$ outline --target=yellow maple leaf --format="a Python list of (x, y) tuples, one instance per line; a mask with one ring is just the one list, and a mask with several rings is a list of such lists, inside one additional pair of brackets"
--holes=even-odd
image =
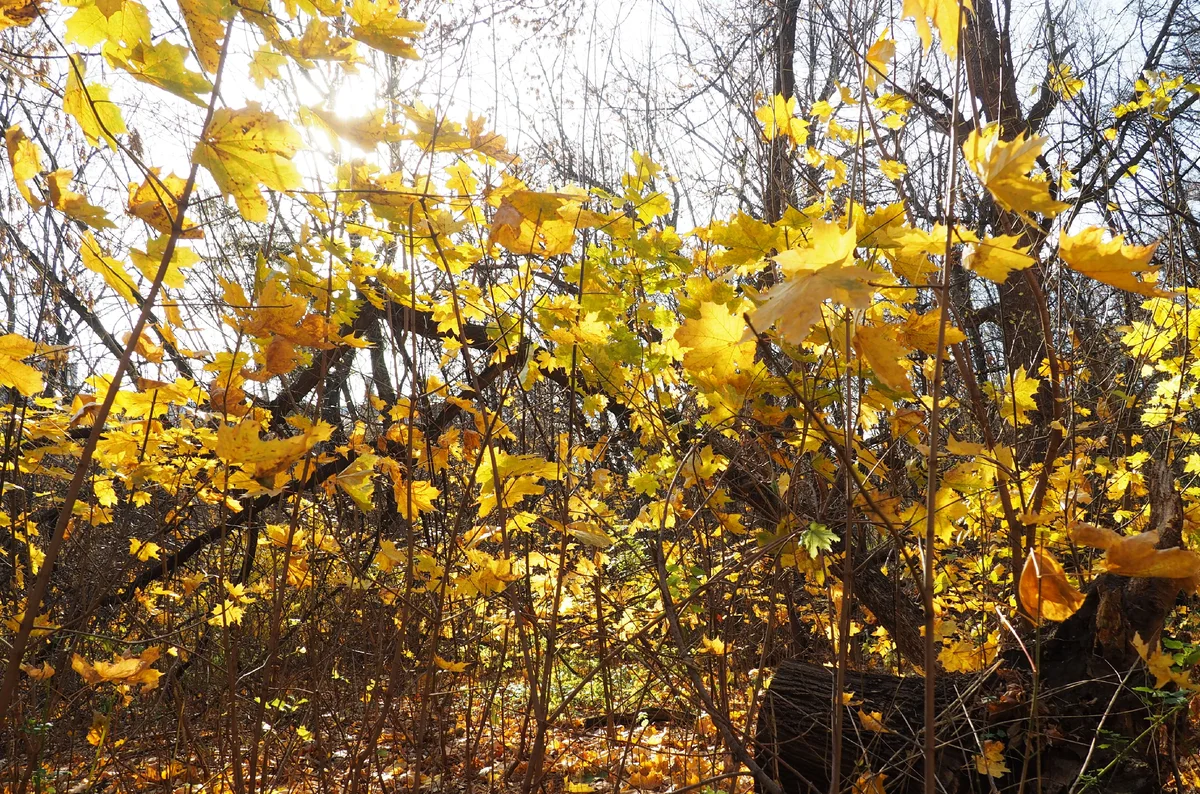
[(1049, 88), (1059, 94), (1063, 100), (1071, 100), (1083, 90), (1085, 83), (1073, 74), (1071, 65), (1048, 63), (1048, 82)]
[(141, 303), (134, 280), (122, 263), (104, 254), (100, 246), (90, 231), (86, 231), (83, 236), (80, 245), (81, 261), (86, 268), (96, 273), (126, 301), (135, 306), (140, 306)]
[(225, 32), (225, 22), (232, 17), (233, 9), (229, 0), (179, 0), (179, 5), (197, 58), (202, 68), (211, 73), (216, 72), (219, 66), (221, 45)]
[[(165, 235), (152, 239), (147, 243), (145, 251), (135, 248), (130, 250), (130, 258), (137, 269), (148, 280), (153, 280), (162, 263), (169, 237)], [(177, 245), (173, 248), (171, 258), (163, 274), (162, 282), (164, 286), (174, 289), (184, 288), (186, 278), (183, 271), (199, 262), (200, 258), (193, 250), (181, 245)]]
[(745, 322), (740, 312), (730, 311), (726, 305), (704, 301), (699, 307), (699, 317), (687, 319), (675, 333), (674, 339), (684, 351), (683, 366), (694, 374), (710, 373), (717, 381), (733, 377), (739, 369), (744, 369), (753, 364), (754, 342), (745, 338)]
[(1107, 570), (1112, 573), (1132, 577), (1154, 577), (1187, 580), (1194, 580), (1200, 576), (1200, 554), (1180, 547), (1159, 549), (1160, 534), (1155, 530), (1144, 532), (1129, 536), (1121, 536), (1113, 530), (1079, 522), (1071, 526), (1070, 535), (1073, 541), (1082, 545), (1105, 550)]
[(66, 0), (63, 4), (77, 9), (66, 23), (65, 39), (67, 43), (73, 43), (89, 49), (104, 44), (128, 48), (140, 42), (151, 41), (151, 25), (147, 8), (134, 0)]
[(108, 736), (111, 726), (111, 721), (108, 716), (99, 711), (93, 711), (93, 719), (86, 736), (86, 740), (90, 745), (98, 747), (102, 745)]
[(983, 753), (974, 756), (976, 768), (979, 774), (994, 777), (999, 777), (1010, 771), (1004, 763), (1005, 744), (1001, 741), (995, 740), (985, 740), (982, 745)]
[(552, 256), (571, 252), (579, 225), (569, 218), (580, 205), (582, 196), (570, 193), (545, 193), (517, 190), (504, 197), (496, 211), (491, 226), (489, 242), (498, 242), (514, 254)]
[(399, 125), (387, 121), (383, 109), (378, 108), (364, 116), (350, 119), (344, 119), (329, 111), (314, 107), (301, 108), (301, 118), (308, 123), (325, 129), (332, 138), (341, 137), (369, 151), (381, 143), (398, 141), (401, 137), (401, 130)]
[(260, 223), (267, 218), (267, 204), (260, 191), (259, 185), (277, 191), (287, 191), (301, 185), (301, 178), (291, 160), (301, 146), (300, 137), (289, 123), (268, 111), (264, 111), (258, 103), (250, 103), (243, 109), (222, 108), (217, 110), (194, 152), (194, 160), (207, 168), (223, 194), (234, 196), (243, 218)]
[(883, 725), (882, 716), (880, 711), (869, 712), (859, 708), (857, 712), (863, 728), (868, 731), (878, 733), (890, 733), (891, 731)]
[(961, 0), (961, 15), (960, 11), (960, 0), (904, 0), (902, 11), (902, 19), (914, 18), (923, 47), (928, 50), (932, 43), (932, 30), (930, 22), (938, 29), (943, 51), (951, 59), (956, 58), (960, 31), (967, 18), (967, 14), (972, 8), (970, 0)]
[(1028, 247), (1022, 248), (1018, 246), (1019, 237), (1014, 235), (999, 235), (968, 245), (963, 257), (963, 267), (996, 284), (1004, 283), (1013, 272), (1023, 270), (1033, 265), (1036, 261), (1027, 254)]
[(260, 424), (252, 420), (246, 420), (236, 425), (222, 424), (217, 431), (215, 450), (217, 456), (229, 463), (241, 466), (255, 479), (267, 478), (285, 469), (308, 452), (316, 444), (329, 438), (333, 428), (325, 422), (318, 422), (302, 433), (288, 438), (268, 440), (260, 440)]
[(1043, 618), (1057, 622), (1065, 620), (1077, 611), (1086, 598), (1068, 579), (1064, 570), (1053, 554), (1043, 548), (1039, 547), (1030, 550), (1022, 571), (1019, 583), (1019, 591), (1024, 608), (1035, 619)]
[[(159, 168), (150, 168), (145, 180), (139, 185), (130, 182), (127, 213), (144, 221), (152, 228), (164, 234), (170, 234), (178, 211), (178, 199), (181, 195), (186, 184), (184, 179), (172, 173), (160, 178)], [(204, 232), (189, 220), (184, 219), (180, 239), (198, 239), (204, 237)]]
[(59, 169), (46, 176), (50, 204), (55, 208), (93, 228), (115, 228), (115, 224), (107, 218), (107, 214), (104, 209), (88, 202), (85, 196), (71, 190), (68, 186), (74, 175), (74, 171), (70, 169)]
[(379, 459), (375, 454), (364, 454), (358, 456), (353, 462), (336, 475), (335, 479), (338, 486), (351, 497), (361, 510), (366, 511), (371, 510), (374, 490), (373, 477), (375, 466)]
[(1160, 646), (1152, 648), (1141, 638), (1140, 634), (1135, 634), (1131, 643), (1146, 664), (1148, 669), (1155, 677), (1155, 689), (1161, 689), (1172, 682), (1181, 689), (1188, 690), (1195, 690), (1200, 689), (1197, 685), (1192, 684), (1188, 671), (1176, 671), (1172, 669), (1174, 662), (1174, 656), (1163, 652)]
[(796, 97), (786, 98), (780, 94), (776, 94), (765, 104), (756, 110), (755, 115), (762, 127), (764, 137), (769, 141), (781, 136), (787, 138), (793, 146), (802, 145), (807, 141), (809, 122), (796, 116), (797, 102)]
[(41, 373), (33, 367), (22, 362), (37, 353), (37, 344), (17, 334), (7, 334), (0, 337), (0, 386), (14, 388), (25, 397), (32, 397), (42, 392), (44, 385)]
[(1037, 409), (1035, 396), (1040, 386), (1041, 380), (1027, 376), (1024, 365), (1013, 374), (1011, 384), (1011, 393), (1007, 394), (996, 392), (996, 398), (1000, 406), (1001, 413), (1008, 422), (1015, 426), (1029, 423), (1028, 412)]
[(32, 193), (29, 182), (41, 172), (40, 152), (38, 148), (25, 134), (19, 126), (15, 125), (6, 129), (5, 136), (8, 159), (13, 172), (15, 183), (18, 190), (32, 209), (36, 210), (44, 206), (44, 202)]
[(784, 280), (764, 293), (762, 303), (749, 313), (754, 331), (763, 332), (775, 325), (781, 338), (793, 344), (801, 344), (821, 316), (821, 306), (827, 298), (852, 308), (867, 308), (874, 293), (868, 282), (873, 273), (862, 267), (844, 263), (852, 261), (857, 240), (854, 228), (843, 231), (836, 224), (818, 221), (812, 224), (809, 247), (788, 250), (775, 257), (785, 275)]
[(0, 0), (0, 30), (12, 27), (26, 27), (41, 16), (42, 10), (42, 4), (40, 0)]
[(865, 86), (868, 91), (874, 92), (879, 84), (889, 74), (889, 65), (896, 51), (895, 41), (889, 37), (889, 30), (885, 29), (876, 41), (869, 49), (865, 56), (867, 65), (864, 77)]
[(105, 47), (105, 58), (112, 66), (122, 69), (142, 81), (174, 94), (200, 107), (205, 107), (207, 103), (198, 96), (210, 92), (213, 86), (201, 73), (188, 70), (185, 64), (188, 48), (162, 40), (152, 43), (139, 42), (127, 49), (120, 49), (110, 45)]
[(25, 664), (20, 664), (20, 669), (28, 675), (32, 679), (36, 681), (42, 681), (46, 680), (55, 674), (55, 669), (49, 663), (44, 661), (40, 668)]
[(148, 541), (142, 541), (131, 537), (130, 542), (130, 549), (129, 553), (134, 556), (139, 560), (144, 562), (153, 559), (160, 559), (159, 555), (161, 548), (158, 544)]
[(421, 513), (430, 512), (435, 509), (435, 501), (440, 494), (439, 489), (427, 481), (415, 481), (409, 482), (399, 473), (395, 473), (393, 484), (393, 494), (397, 507), (398, 512), (408, 521), (412, 521)]
[(1159, 269), (1149, 263), (1157, 247), (1157, 243), (1144, 246), (1126, 245), (1122, 234), (1105, 241), (1106, 230), (1099, 227), (1088, 227), (1074, 235), (1060, 234), (1059, 247), (1059, 256), (1072, 270), (1123, 290), (1151, 297), (1164, 297), (1170, 294), (1150, 282), (1141, 280), (1137, 275), (1154, 273)]
[(350, 31), (353, 37), (373, 48), (389, 54), (408, 59), (417, 59), (418, 55), (413, 44), (425, 27), (424, 23), (409, 20), (403, 16), (404, 6), (397, 0), (355, 0), (346, 11), (355, 24)]
[(891, 181), (896, 181), (909, 172), (907, 165), (895, 160), (881, 159), (879, 162), (879, 167), (884, 176)]
[(161, 656), (161, 647), (152, 646), (137, 656), (115, 656), (112, 662), (99, 661), (92, 664), (76, 653), (72, 655), (72, 668), (90, 685), (109, 683), (126, 685), (141, 684), (144, 692), (156, 688), (162, 672), (150, 667)]
[(899, 326), (886, 324), (881, 326), (859, 326), (855, 331), (854, 346), (866, 360), (879, 381), (894, 391), (904, 394), (911, 394), (911, 387), (908, 378), (908, 371), (901, 362), (905, 361), (911, 350), (901, 345), (898, 332)]
[(1037, 136), (1027, 139), (1021, 133), (1012, 141), (1001, 140), (999, 124), (992, 124), (980, 131), (972, 131), (963, 145), (964, 156), (971, 169), (1000, 205), (1006, 209), (1023, 214), (1035, 212), (1052, 217), (1070, 205), (1051, 199), (1047, 182), (1030, 178), (1029, 174), (1035, 166), (1046, 140), (1045, 136)]
[(207, 621), (209, 625), (218, 626), (239, 625), (243, 619), (245, 614), (245, 609), (232, 599), (225, 599), (222, 603), (214, 607)]
[(440, 656), (435, 655), (435, 663), (438, 668), (453, 673), (461, 673), (466, 671), (471, 664), (468, 662), (458, 662), (445, 659)]
[[(899, 344), (922, 351), (931, 355), (936, 355), (940, 319), (938, 311), (931, 311), (925, 314), (911, 313), (900, 326), (894, 327)], [(947, 323), (944, 336), (944, 350), (965, 340), (965, 334), (959, 329)]]
[(127, 132), (119, 107), (109, 99), (109, 88), (98, 84), (85, 84), (86, 66), (80, 55), (71, 54), (69, 64), (67, 81), (63, 97), (63, 109), (76, 120), (89, 144), (96, 147), (103, 140), (116, 150), (115, 136)]
[(852, 794), (886, 794), (884, 783), (888, 775), (884, 773), (863, 773), (858, 776), (853, 785)]

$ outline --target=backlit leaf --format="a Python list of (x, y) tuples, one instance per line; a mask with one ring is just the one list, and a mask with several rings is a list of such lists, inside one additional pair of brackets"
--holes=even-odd
[(1065, 620), (1077, 611), (1086, 597), (1068, 580), (1065, 572), (1055, 557), (1048, 551), (1040, 547), (1031, 549), (1023, 568), (1019, 584), (1019, 590), (1023, 607), (1034, 617), (1058, 622)]
[(1159, 268), (1150, 264), (1158, 243), (1143, 246), (1125, 245), (1123, 235), (1117, 235), (1105, 241), (1106, 230), (1099, 227), (1089, 227), (1074, 235), (1061, 234), (1059, 242), (1059, 256), (1071, 269), (1102, 282), (1123, 290), (1151, 297), (1161, 297), (1169, 294), (1151, 282), (1142, 280), (1138, 275), (1155, 273)]
[(1029, 175), (1035, 166), (1047, 138), (1038, 136), (1026, 140), (1023, 133), (1010, 141), (1001, 140), (999, 125), (993, 124), (980, 131), (972, 131), (963, 145), (964, 157), (974, 173), (1003, 208), (1023, 214), (1034, 212), (1052, 217), (1070, 205), (1051, 198), (1047, 181), (1033, 179)]
[(259, 223), (267, 218), (267, 205), (259, 187), (285, 192), (301, 185), (301, 178), (291, 160), (301, 146), (301, 140), (292, 126), (271, 112), (262, 110), (256, 102), (241, 109), (220, 108), (214, 113), (212, 122), (197, 146), (194, 155), (196, 161), (207, 168), (223, 193), (234, 197), (243, 217)]
[(29, 182), (41, 172), (40, 154), (38, 148), (25, 134), (19, 126), (14, 125), (6, 130), (5, 137), (9, 163), (12, 169), (16, 186), (21, 195), (34, 210), (40, 209), (45, 203), (33, 194)]
[(63, 109), (78, 122), (86, 140), (93, 146), (97, 146), (100, 140), (107, 142), (111, 148), (116, 149), (115, 136), (125, 133), (126, 129), (120, 110), (109, 98), (109, 88), (98, 84), (85, 84), (86, 65), (79, 55), (71, 55), (63, 103)]
[(928, 50), (932, 43), (932, 25), (937, 28), (940, 37), (942, 50), (948, 58), (953, 59), (957, 56), (957, 52), (960, 30), (965, 24), (972, 6), (970, 0), (961, 0), (962, 9), (960, 17), (960, 0), (904, 0), (902, 11), (902, 19), (914, 18), (923, 47)]

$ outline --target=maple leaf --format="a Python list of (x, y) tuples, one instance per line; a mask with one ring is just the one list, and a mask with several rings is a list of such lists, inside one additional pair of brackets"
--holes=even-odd
[[(339, 62), (350, 65), (360, 61), (357, 52), (357, 46), (354, 41), (333, 34), (327, 22), (323, 19), (315, 18), (309, 21), (302, 36), (298, 39), (277, 40), (276, 46), (303, 68), (310, 69), (316, 67), (314, 61)], [(349, 67), (347, 71), (352, 71), (354, 67)]]
[(994, 283), (1003, 284), (1013, 272), (1023, 270), (1033, 265), (1035, 261), (1028, 253), (1028, 247), (1022, 248), (1018, 246), (1019, 237), (1014, 235), (1001, 235), (981, 240), (968, 246), (962, 261), (965, 268)]
[(246, 610), (235, 601), (227, 598), (220, 604), (214, 607), (207, 621), (209, 625), (218, 626), (239, 625), (244, 618)]
[(826, 525), (815, 522), (811, 522), (808, 527), (800, 535), (798, 540), (810, 558), (815, 560), (823, 553), (831, 552), (834, 543), (839, 539), (838, 535), (829, 529)]
[(1026, 140), (1023, 133), (1011, 141), (1001, 140), (999, 124), (992, 124), (980, 131), (972, 131), (963, 145), (963, 154), (968, 164), (981, 182), (1002, 207), (1026, 216), (1033, 211), (1051, 218), (1070, 205), (1051, 198), (1047, 182), (1030, 178), (1029, 173), (1035, 166), (1047, 138), (1043, 136), (1036, 136)]
[(109, 99), (109, 88), (96, 84), (85, 84), (86, 66), (80, 55), (72, 54), (70, 58), (67, 81), (63, 97), (63, 109), (77, 121), (88, 143), (93, 146), (98, 146), (100, 140), (104, 140), (111, 148), (116, 149), (115, 136), (127, 132), (119, 107)]
[(0, 31), (12, 27), (26, 27), (42, 15), (42, 0), (0, 0)]
[(66, 23), (65, 41), (90, 48), (106, 43), (124, 47), (131, 47), (140, 42), (149, 42), (151, 38), (151, 26), (148, 11), (143, 5), (133, 0), (67, 0), (63, 4), (78, 9)]
[(462, 673), (467, 671), (471, 664), (470, 662), (458, 662), (447, 660), (440, 656), (434, 655), (435, 663), (438, 668), (448, 672), (457, 673)]
[[(440, 495), (439, 489), (427, 481), (407, 481), (399, 470), (395, 470), (393, 482), (393, 494), (398, 511), (406, 520), (413, 521), (420, 513), (431, 512), (435, 510), (435, 501)], [(409, 507), (411, 503), (411, 512)]]
[(369, 151), (381, 143), (398, 141), (402, 138), (400, 126), (386, 121), (383, 109), (378, 108), (365, 116), (352, 119), (343, 119), (328, 111), (313, 107), (301, 108), (301, 118), (308, 123), (314, 123), (326, 129), (331, 136), (344, 138)]
[(102, 249), (89, 230), (83, 234), (80, 246), (81, 261), (86, 268), (100, 275), (108, 285), (130, 304), (140, 307), (141, 303), (134, 280), (122, 263), (104, 254)]
[(44, 661), (40, 668), (25, 664), (20, 664), (20, 669), (28, 675), (32, 679), (36, 681), (44, 681), (54, 675), (56, 671), (49, 663)]
[(882, 715), (880, 711), (869, 712), (861, 708), (856, 710), (864, 730), (876, 733), (892, 733), (889, 729), (884, 726), (882, 719)]
[(416, 60), (418, 56), (413, 43), (425, 27), (424, 23), (409, 20), (403, 16), (404, 6), (397, 0), (355, 0), (346, 11), (355, 24), (350, 31), (353, 37), (377, 50), (403, 58)]
[(1059, 94), (1062, 99), (1067, 101), (1071, 100), (1083, 90), (1085, 84), (1082, 80), (1074, 76), (1071, 65), (1048, 63), (1048, 82), (1049, 88)]
[[(127, 213), (144, 221), (152, 228), (164, 234), (171, 233), (178, 210), (178, 201), (186, 184), (184, 179), (174, 174), (160, 177), (160, 168), (150, 168), (147, 177), (140, 185), (130, 182)], [(183, 239), (203, 239), (204, 231), (189, 220), (185, 219), (179, 237)]]
[(229, 0), (179, 0), (179, 6), (189, 33), (190, 39), (201, 67), (211, 73), (215, 73), (219, 67), (221, 46), (225, 33), (225, 23), (233, 16), (233, 9)]
[(301, 140), (292, 126), (271, 112), (262, 110), (258, 103), (250, 103), (244, 108), (235, 110), (227, 108), (216, 109), (209, 126), (194, 151), (194, 159), (209, 170), (223, 194), (234, 196), (243, 218), (260, 223), (267, 218), (267, 204), (259, 189), (260, 185), (272, 190), (284, 192), (299, 186), (302, 178), (290, 160), (301, 147)]
[(585, 522), (572, 522), (564, 527), (564, 530), (574, 538), (591, 547), (601, 549), (605, 549), (611, 546), (614, 542), (613, 538), (597, 525)]
[(141, 561), (145, 562), (151, 559), (160, 559), (160, 555), (161, 548), (158, 544), (148, 541), (142, 541), (131, 537), (129, 554)]
[(723, 380), (733, 377), (739, 369), (744, 369), (752, 365), (755, 346), (753, 341), (745, 338), (745, 322), (740, 312), (730, 310), (723, 304), (702, 302), (697, 317), (685, 320), (675, 334), (674, 339), (684, 351), (683, 360), (684, 367), (695, 374), (710, 373), (714, 379)]
[(1164, 653), (1161, 649), (1161, 645), (1151, 648), (1148, 643), (1141, 638), (1140, 633), (1136, 633), (1131, 643), (1147, 666), (1148, 670), (1155, 676), (1155, 689), (1160, 689), (1172, 683), (1184, 690), (1196, 690), (1200, 687), (1191, 683), (1188, 671), (1175, 671), (1173, 667), (1175, 663), (1173, 655)]
[(107, 218), (107, 214), (105, 210), (88, 202), (85, 196), (71, 190), (68, 186), (74, 175), (74, 170), (63, 168), (47, 174), (47, 185), (50, 204), (55, 208), (93, 228), (115, 228), (115, 224)]
[(72, 655), (72, 668), (90, 685), (109, 683), (128, 685), (141, 683), (143, 692), (156, 688), (162, 673), (150, 667), (161, 656), (161, 648), (153, 645), (137, 656), (115, 656), (112, 662), (101, 661), (90, 663), (77, 653)]
[(1073, 270), (1119, 289), (1151, 297), (1164, 297), (1171, 294), (1159, 288), (1153, 283), (1141, 280), (1137, 275), (1155, 273), (1159, 267), (1149, 264), (1158, 244), (1154, 243), (1145, 246), (1125, 245), (1123, 235), (1117, 235), (1105, 241), (1106, 230), (1099, 227), (1088, 227), (1074, 235), (1060, 235), (1059, 246), (1059, 257)]
[(519, 190), (504, 197), (493, 218), (488, 242), (498, 242), (514, 254), (552, 256), (571, 252), (574, 246), (577, 228), (577, 223), (567, 219), (573, 206), (577, 208), (583, 197), (572, 193), (543, 193)]
[(854, 346), (863, 356), (878, 379), (891, 390), (904, 394), (911, 394), (911, 387), (908, 378), (908, 371), (901, 363), (911, 351), (900, 343), (898, 332), (900, 325), (885, 325), (879, 326), (858, 326), (855, 331)]
[(32, 193), (29, 182), (41, 172), (40, 152), (37, 146), (30, 140), (19, 126), (15, 125), (6, 129), (5, 138), (9, 163), (12, 169), (17, 189), (32, 209), (37, 210), (44, 206), (44, 202)]
[(1004, 763), (1005, 744), (998, 740), (985, 740), (982, 745), (983, 753), (974, 756), (976, 768), (979, 774), (993, 777), (1000, 777), (1010, 771)]
[(881, 171), (885, 177), (891, 181), (896, 181), (909, 172), (907, 165), (898, 161), (885, 159), (881, 159), (878, 164)]
[(1065, 620), (1077, 611), (1086, 597), (1070, 583), (1063, 568), (1050, 552), (1040, 547), (1030, 550), (1019, 581), (1019, 589), (1022, 605), (1031, 616), (1058, 622)]
[(782, 94), (777, 94), (756, 111), (755, 116), (762, 126), (764, 137), (769, 141), (781, 136), (787, 138), (793, 146), (802, 145), (807, 141), (809, 122), (796, 116), (797, 102), (796, 97), (786, 98)]
[(869, 49), (865, 56), (867, 65), (864, 77), (865, 86), (868, 91), (875, 92), (879, 83), (889, 74), (889, 65), (895, 54), (895, 41), (888, 36), (889, 30), (885, 29), (876, 41)]
[(1122, 536), (1112, 530), (1080, 522), (1073, 525), (1070, 530), (1071, 538), (1077, 543), (1106, 551), (1106, 566), (1108, 571), (1115, 574), (1134, 577), (1155, 577), (1194, 581), (1200, 574), (1200, 554), (1180, 547), (1161, 549), (1157, 547), (1161, 537), (1156, 529), (1129, 536)]
[(269, 477), (287, 468), (304, 455), (316, 444), (329, 438), (333, 428), (325, 422), (318, 422), (302, 433), (288, 438), (263, 441), (259, 438), (260, 426), (258, 422), (247, 420), (235, 425), (222, 424), (217, 430), (215, 452), (221, 459), (244, 468), (257, 480)]
[(138, 42), (128, 49), (119, 49), (109, 45), (104, 48), (105, 59), (112, 65), (129, 73), (139, 80), (158, 87), (201, 107), (206, 107), (206, 102), (198, 95), (210, 92), (213, 86), (202, 74), (188, 70), (184, 62), (188, 52), (187, 48), (160, 39), (157, 43)]
[(351, 497), (359, 508), (365, 512), (371, 509), (374, 490), (373, 476), (375, 465), (379, 460), (378, 456), (371, 454), (362, 454), (344, 469), (336, 475), (335, 479), (338, 486)]
[(1000, 406), (1001, 413), (1008, 422), (1015, 426), (1029, 424), (1028, 413), (1037, 409), (1035, 397), (1042, 381), (1027, 376), (1024, 365), (1012, 374), (1011, 393), (1007, 394), (996, 392), (995, 397)]
[(853, 785), (852, 794), (886, 794), (886, 789), (884, 783), (888, 776), (886, 773), (863, 773), (858, 776)]
[(38, 348), (35, 343), (17, 334), (7, 334), (0, 337), (0, 386), (14, 388), (25, 397), (32, 397), (42, 392), (44, 388), (42, 376), (39, 371), (22, 361), (36, 354)]
[(932, 42), (932, 30), (930, 22), (937, 28), (941, 41), (941, 46), (948, 59), (956, 59), (959, 36), (962, 25), (966, 22), (967, 14), (972, 8), (970, 0), (961, 0), (961, 16), (960, 12), (960, 0), (904, 0), (902, 11), (902, 19), (914, 18), (919, 36), (925, 49), (930, 49)]
[(870, 271), (858, 266), (828, 265), (817, 270), (787, 278), (764, 293), (763, 302), (748, 314), (755, 330), (764, 331), (774, 326), (782, 339), (793, 344), (801, 344), (813, 326), (821, 319), (821, 303), (830, 298), (852, 308), (864, 309), (869, 305), (873, 291), (868, 282), (872, 275)]
[[(940, 319), (938, 311), (931, 311), (925, 314), (911, 313), (900, 326), (894, 327), (898, 344), (922, 351), (931, 355), (936, 355)], [(947, 323), (944, 334), (944, 344), (946, 349), (965, 340), (965, 334), (959, 329)]]

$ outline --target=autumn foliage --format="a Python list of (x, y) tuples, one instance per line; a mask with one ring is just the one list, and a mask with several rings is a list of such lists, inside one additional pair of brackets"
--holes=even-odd
[[(1145, 734), (1108, 739), (1081, 764), (1079, 786), (1160, 750), (1181, 759), (1199, 641), (1189, 605), (1200, 584), (1200, 456), (1195, 268), (1186, 201), (1164, 233), (1118, 221), (1099, 171), (1080, 189), (1068, 149), (1031, 122), (959, 113), (987, 2), (904, 0), (893, 23), (845, 45), (858, 77), (812, 103), (770, 90), (750, 101), (751, 147), (807, 178), (777, 219), (743, 206), (702, 224), (666, 168), (645, 151), (621, 152), (627, 170), (613, 184), (554, 184), (480, 117), (393, 95), (354, 110), (297, 88), (298, 81), (373, 87), (419, 57), (424, 26), (397, 0), (167, 0), (0, 0), (6, 158), (1, 228), (7, 333), (0, 337), (0, 740), (0, 787), (7, 791), (729, 790), (776, 786), (754, 730), (774, 668), (788, 657), (831, 667), (832, 788), (863, 793), (909, 789), (870, 746), (905, 740), (930, 765), (939, 751), (844, 676), (902, 674), (931, 710), (945, 682), (976, 681), (996, 722), (972, 727), (957, 770), (992, 790), (1033, 790), (1040, 756), (1067, 734), (1039, 707), (1042, 645), (1086, 614), (1119, 678), (1147, 712)], [(1132, 177), (1152, 153), (1165, 185), (1173, 129), (1200, 86), (1150, 71), (1094, 132), (1107, 168)], [(1088, 596), (1115, 576), (1145, 582), (1166, 600), (1154, 636), (1118, 636)], [(941, 133), (903, 137), (928, 106), (898, 60), (904, 52), (950, 69)], [(1078, 102), (1086, 81), (1060, 58), (1039, 79), (1053, 106)], [(1173, 525), (1151, 514), (1152, 487), (1182, 505)], [(1186, 764), (1160, 774), (1163, 786), (1197, 779)], [(937, 213), (921, 212), (914, 193), (932, 185)]]

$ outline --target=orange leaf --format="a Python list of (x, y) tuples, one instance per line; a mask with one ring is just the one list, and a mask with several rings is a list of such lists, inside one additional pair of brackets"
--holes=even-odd
[(1021, 601), (1027, 611), (1033, 616), (1053, 621), (1063, 621), (1072, 615), (1083, 603), (1085, 596), (1070, 583), (1063, 568), (1050, 552), (1040, 548), (1031, 550), (1023, 569), (1019, 585)]

